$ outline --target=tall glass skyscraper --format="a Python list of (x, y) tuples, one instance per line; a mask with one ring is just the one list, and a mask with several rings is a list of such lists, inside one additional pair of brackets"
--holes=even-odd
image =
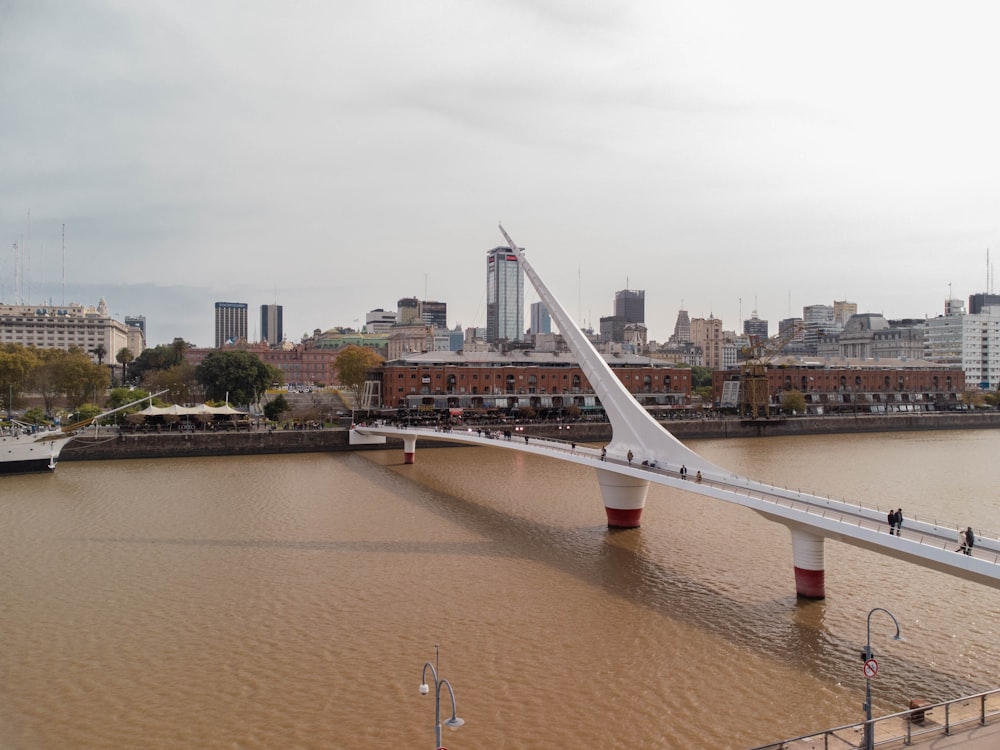
[(486, 339), (488, 343), (494, 344), (503, 339), (512, 342), (524, 340), (524, 275), (515, 255), (508, 248), (497, 247), (487, 253), (487, 324)]
[(282, 343), (283, 337), (283, 306), (275, 304), (265, 304), (260, 306), (260, 339), (273, 347)]

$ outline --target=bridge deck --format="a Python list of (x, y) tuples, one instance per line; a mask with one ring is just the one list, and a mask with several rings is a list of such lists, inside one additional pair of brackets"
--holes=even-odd
[[(514, 431), (474, 429), (447, 430), (376, 425), (355, 427), (359, 435), (455, 442), (527, 452), (628, 475), (651, 482), (741, 505), (786, 525), (806, 527), (813, 533), (1000, 589), (1000, 540), (991, 536), (979, 536), (970, 556), (957, 552), (957, 526), (913, 518), (907, 518), (899, 536), (889, 534), (884, 510), (765, 484), (722, 470), (710, 464), (704, 467), (687, 466), (687, 478), (682, 477), (679, 466), (645, 466), (637, 455), (630, 463), (625, 456), (609, 454), (602, 459), (600, 448), (533, 436)], [(698, 470), (702, 472), (701, 482), (696, 479)]]

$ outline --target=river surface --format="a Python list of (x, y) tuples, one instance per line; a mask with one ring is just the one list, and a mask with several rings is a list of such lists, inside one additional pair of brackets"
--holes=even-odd
[[(872, 686), (876, 715), (904, 709), (911, 696), (940, 700), (1000, 686), (1000, 592), (827, 540), (825, 601), (795, 599), (789, 531), (743, 508), (653, 485), (639, 530), (609, 531), (593, 470), (495, 448), (420, 449), (415, 466), (405, 466), (400, 451), (276, 456), (62, 463), (53, 475), (0, 477), (0, 749), (5, 750), (160, 748), (434, 748), (434, 695), (420, 696), (421, 669), (440, 645), (440, 676), (453, 685), (464, 727), (443, 737), (450, 750), (554, 748), (742, 748), (863, 719), (864, 680), (860, 658), (869, 610), (882, 606), (898, 617), (905, 641), (894, 642), (892, 621), (877, 611), (870, 622), (880, 671)], [(1000, 430), (689, 441), (708, 460), (758, 479), (973, 527), (982, 532), (1000, 530)], [(442, 718), (451, 715), (447, 689), (442, 693)]]

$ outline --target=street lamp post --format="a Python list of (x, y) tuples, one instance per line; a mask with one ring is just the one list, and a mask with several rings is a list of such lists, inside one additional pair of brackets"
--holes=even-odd
[[(443, 723), (450, 728), (456, 729), (464, 725), (464, 720), (458, 717), (456, 713), (456, 702), (454, 692), (447, 679), (439, 679), (437, 667), (430, 662), (426, 662), (423, 668), (421, 684), (419, 686), (419, 691), (421, 695), (429, 694), (430, 688), (426, 680), (426, 675), (429, 669), (433, 677), (435, 698), (435, 728), (436, 748), (441, 748), (442, 739), (441, 704), (441, 688), (446, 686), (450, 696), (452, 708), (452, 716)], [(436, 657), (435, 662), (439, 660), (439, 645), (435, 644)]]
[[(871, 616), (877, 611), (883, 612), (891, 618), (896, 628), (893, 640), (901, 640), (899, 624), (894, 615), (884, 608), (877, 607), (870, 610), (867, 619), (867, 637), (865, 649), (862, 653), (862, 659), (865, 663), (866, 695), (864, 706), (866, 718), (864, 728), (864, 750), (874, 750), (874, 735), (872, 719), (871, 678), (877, 673), (877, 664), (873, 658), (873, 653), (871, 647)], [(874, 666), (870, 671), (869, 667), (869, 661)]]

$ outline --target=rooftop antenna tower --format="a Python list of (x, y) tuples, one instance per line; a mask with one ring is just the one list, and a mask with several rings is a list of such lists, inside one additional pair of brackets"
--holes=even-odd
[(62, 225), (62, 305), (65, 305), (65, 222)]
[(27, 296), (25, 299), (24, 304), (30, 304), (30, 253), (31, 231), (31, 212), (28, 208), (27, 215), (27, 224), (28, 238), (27, 243), (21, 252), (27, 252)]

